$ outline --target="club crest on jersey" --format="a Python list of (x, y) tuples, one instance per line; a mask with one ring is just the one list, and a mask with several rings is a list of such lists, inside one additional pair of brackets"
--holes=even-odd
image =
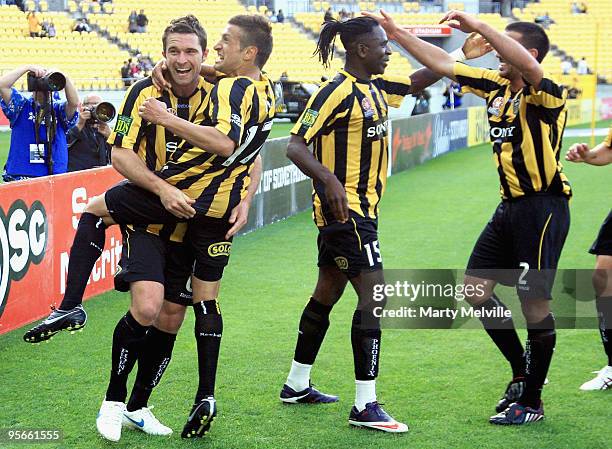
[(374, 111), (371, 104), (370, 100), (366, 97), (364, 97), (361, 102), (362, 110), (363, 108), (363, 113), (365, 118), (370, 118), (374, 115)]
[(167, 108), (167, 112), (171, 113), (172, 115), (177, 116), (177, 110), (175, 108), (169, 107), (171, 108)]
[(307, 109), (304, 113), (301, 122), (303, 126), (309, 127), (313, 126), (319, 114), (318, 111), (313, 110), (311, 109)]
[(227, 241), (219, 242), (212, 244), (208, 247), (208, 252), (209, 256), (213, 257), (217, 257), (224, 256), (229, 257), (231, 249), (232, 243)]
[(488, 109), (489, 114), (497, 116), (501, 116), (504, 104), (505, 104), (505, 99), (502, 97), (498, 97), (493, 100), (493, 101)]
[(349, 266), (348, 261), (345, 257), (338, 256), (340, 257), (335, 257), (334, 260), (340, 270), (347, 270)]

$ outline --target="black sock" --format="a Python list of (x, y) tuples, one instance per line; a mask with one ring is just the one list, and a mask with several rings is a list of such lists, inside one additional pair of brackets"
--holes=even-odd
[[(511, 366), (514, 378), (524, 376), (525, 372), (525, 367), (524, 350), (515, 328), (512, 318), (506, 318), (497, 313), (493, 317), (482, 316), (480, 319), (487, 333), (510, 364)], [(494, 294), (489, 299), (475, 308), (484, 313), (498, 311), (497, 307), (501, 307), (505, 311), (509, 310), (504, 303), (499, 300)]]
[(298, 337), (295, 350), (294, 361), (304, 364), (313, 365), (323, 341), (330, 323), (329, 316), (333, 306), (329, 306), (319, 303), (311, 297), (302, 314), (299, 325)]
[(378, 374), (380, 353), (381, 333), (380, 328), (370, 329), (364, 329), (362, 326), (362, 313), (368, 313), (357, 310), (354, 312), (351, 330), (351, 340), (354, 359), (355, 379), (365, 381), (370, 380), (374, 380)]
[(103, 250), (105, 242), (105, 231), (107, 226), (103, 223), (102, 219), (90, 213), (85, 212), (81, 216), (70, 253), (65, 294), (59, 308), (62, 310), (69, 310), (81, 304), (89, 276), (94, 266), (95, 262), (100, 256)]
[(195, 401), (196, 403), (209, 396), (214, 396), (216, 375), (218, 360), (223, 329), (223, 323), (221, 314), (216, 300), (205, 300), (193, 305), (195, 316), (195, 336), (197, 345), (199, 378), (199, 383)]
[(134, 386), (127, 405), (127, 411), (133, 411), (147, 406), (149, 398), (153, 389), (160, 381), (171, 359), (172, 352), (176, 338), (176, 334), (167, 333), (152, 326), (144, 339), (138, 360), (138, 368)]
[(114, 331), (112, 349), (112, 364), (110, 380), (106, 395), (106, 400), (111, 401), (124, 402), (127, 395), (127, 381), (129, 374), (132, 370), (137, 359), (142, 344), (144, 340), (149, 327), (140, 325), (128, 311), (125, 316), (120, 319)]
[(606, 297), (600, 297), (596, 299), (596, 304), (599, 321), (599, 329), (603, 345), (608, 358), (608, 366), (612, 366), (612, 297), (608, 296)]
[(526, 360), (526, 387), (519, 401), (523, 405), (537, 409), (539, 408), (541, 393), (548, 371), (553, 354), (556, 340), (555, 325), (555, 321), (553, 315), (549, 314), (545, 319), (538, 323), (527, 323), (528, 331), (528, 337), (525, 354)]

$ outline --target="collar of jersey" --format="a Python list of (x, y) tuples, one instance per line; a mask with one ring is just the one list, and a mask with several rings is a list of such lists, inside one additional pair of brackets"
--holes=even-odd
[(368, 85), (371, 83), (371, 79), (369, 80), (357, 78), (356, 77), (345, 70), (341, 68), (340, 73), (341, 73), (350, 79), (354, 82), (365, 84), (369, 84)]

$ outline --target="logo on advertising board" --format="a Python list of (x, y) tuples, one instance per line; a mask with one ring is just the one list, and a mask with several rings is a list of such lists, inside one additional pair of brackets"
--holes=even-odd
[(427, 150), (429, 146), (432, 135), (432, 125), (430, 121), (427, 125), (425, 129), (419, 128), (407, 133), (403, 130), (397, 127), (394, 128), (392, 143), (392, 147), (393, 161), (400, 150), (407, 153), (411, 152), (415, 149), (421, 147)]
[(436, 115), (434, 123), (434, 134), (433, 145), (434, 145), (433, 158), (453, 150), (465, 147), (467, 143), (468, 127), (467, 115), (463, 109), (456, 111), (449, 111), (442, 113)]
[(3, 313), (10, 288), (11, 281), (20, 281), (27, 273), (31, 263), (38, 264), (43, 260), (47, 244), (48, 234), (48, 228), (47, 215), (43, 204), (37, 200), (28, 208), (24, 201), (19, 199), (13, 202), (6, 213), (0, 207), (0, 317)]

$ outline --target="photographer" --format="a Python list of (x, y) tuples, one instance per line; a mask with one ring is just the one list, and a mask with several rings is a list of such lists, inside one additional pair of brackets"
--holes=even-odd
[(88, 169), (94, 167), (108, 165), (110, 162), (110, 153), (111, 147), (106, 141), (110, 134), (111, 130), (107, 122), (97, 116), (96, 112), (98, 107), (102, 102), (101, 96), (93, 95), (88, 95), (84, 98), (83, 103), (79, 109), (79, 119), (76, 125), (71, 128), (68, 132), (68, 171), (70, 172)]
[[(67, 172), (68, 154), (66, 136), (67, 130), (76, 124), (78, 118), (77, 109), (79, 101), (78, 93), (68, 78), (56, 72), (49, 72), (45, 69), (37, 66), (25, 66), (7, 73), (0, 77), (0, 105), (9, 122), (12, 130), (10, 148), (3, 176), (5, 182)], [(20, 77), (29, 72), (28, 90), (33, 91), (32, 97), (27, 98), (12, 86)], [(50, 90), (60, 90), (65, 82), (66, 101), (58, 101), (53, 98), (56, 94)]]

